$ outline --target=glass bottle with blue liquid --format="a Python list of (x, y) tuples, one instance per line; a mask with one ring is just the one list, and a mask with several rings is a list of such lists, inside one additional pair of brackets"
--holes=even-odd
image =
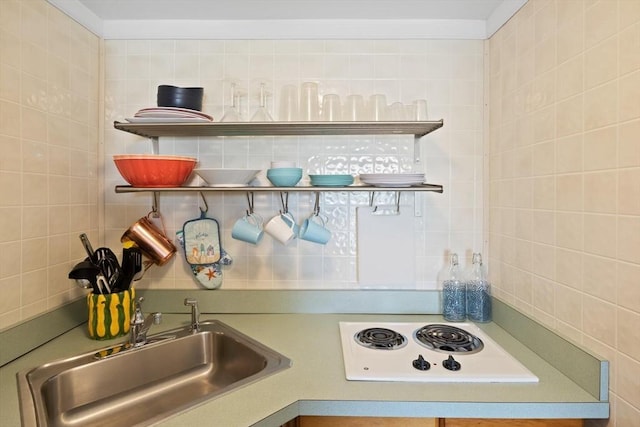
[(483, 266), (481, 253), (474, 253), (472, 259), (472, 266), (469, 274), (466, 280), (466, 311), (468, 319), (474, 322), (489, 322), (491, 319), (491, 290), (490, 284), (486, 277), (486, 273)]

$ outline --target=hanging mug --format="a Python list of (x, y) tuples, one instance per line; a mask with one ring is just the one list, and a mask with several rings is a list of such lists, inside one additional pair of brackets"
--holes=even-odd
[(160, 266), (168, 262), (176, 252), (176, 247), (155, 224), (149, 219), (150, 214), (146, 217), (142, 217), (130, 227), (121, 237), (121, 242), (133, 241), (141, 250), (146, 256), (156, 264)]
[(331, 232), (326, 228), (324, 219), (319, 215), (313, 214), (303, 222), (299, 230), (299, 238), (308, 241), (324, 245), (331, 239)]

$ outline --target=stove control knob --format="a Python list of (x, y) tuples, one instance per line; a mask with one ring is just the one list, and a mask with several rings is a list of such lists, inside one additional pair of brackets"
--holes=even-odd
[(413, 360), (413, 367), (416, 369), (424, 371), (429, 370), (431, 366), (429, 362), (424, 359), (422, 355), (419, 355), (417, 359)]
[(443, 361), (442, 366), (446, 369), (453, 371), (457, 371), (461, 369), (461, 364), (454, 359), (452, 355), (449, 355), (448, 359)]

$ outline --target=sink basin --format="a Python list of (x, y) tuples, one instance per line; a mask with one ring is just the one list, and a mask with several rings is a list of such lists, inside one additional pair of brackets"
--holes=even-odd
[(207, 400), (258, 380), (289, 367), (292, 363), (289, 359), (219, 321), (200, 322), (201, 330), (194, 334), (185, 327), (149, 337), (149, 345), (120, 352), (106, 351), (88, 353), (42, 365), (33, 369), (18, 373), (18, 384), (22, 424), (30, 426), (96, 426), (100, 425), (145, 426), (179, 413)]

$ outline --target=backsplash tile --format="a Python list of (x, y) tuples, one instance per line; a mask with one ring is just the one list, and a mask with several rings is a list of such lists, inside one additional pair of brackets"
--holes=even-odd
[[(433, 288), (446, 251), (452, 248), (460, 253), (482, 250), (482, 98), (484, 46), (481, 41), (341, 40), (123, 41), (105, 41), (107, 115), (105, 121), (105, 167), (107, 243), (116, 247), (122, 232), (136, 216), (118, 215), (118, 211), (135, 209), (142, 216), (150, 209), (150, 195), (112, 195), (109, 188), (123, 181), (111, 163), (111, 154), (149, 152), (149, 141), (111, 129), (111, 122), (132, 116), (137, 109), (154, 106), (157, 84), (205, 86), (204, 111), (219, 119), (230, 101), (230, 84), (235, 83), (243, 93), (239, 108), (244, 119), (250, 118), (258, 105), (258, 87), (263, 81), (268, 89), (267, 110), (277, 119), (281, 87), (288, 83), (298, 86), (305, 81), (318, 81), (320, 95), (336, 93), (344, 100), (348, 94), (359, 93), (366, 99), (376, 93), (385, 94), (388, 102), (411, 103), (414, 99), (427, 98), (430, 119), (444, 119), (445, 127), (424, 138), (420, 144), (422, 164), (414, 164), (414, 139), (409, 136), (357, 136), (198, 138), (163, 138), (160, 143), (161, 153), (196, 156), (201, 167), (248, 168), (267, 169), (272, 159), (293, 160), (308, 173), (378, 173), (425, 172), (428, 181), (445, 185), (445, 194), (419, 193), (417, 202), (428, 226), (416, 225), (418, 278), (415, 288)], [(326, 193), (320, 198), (321, 212), (329, 217), (328, 225), (334, 235), (325, 248), (301, 240), (286, 248), (266, 237), (257, 248), (230, 239), (230, 228), (246, 208), (245, 195), (206, 193), (209, 206), (224, 203), (224, 209), (212, 208), (209, 214), (219, 220), (223, 233), (223, 246), (236, 259), (235, 264), (224, 271), (224, 288), (287, 288), (296, 280), (301, 287), (329, 289), (357, 288), (356, 260), (355, 207), (368, 205), (367, 193)], [(198, 195), (161, 196), (161, 210), (171, 236), (187, 220), (197, 216)], [(180, 255), (166, 267), (160, 284), (155, 275), (142, 280), (141, 287), (196, 287)], [(290, 194), (289, 207), (299, 222), (313, 211), (313, 193)], [(280, 203), (277, 194), (256, 194), (256, 209), (266, 220), (277, 213)], [(440, 237), (432, 239), (428, 227), (439, 230), (437, 224), (452, 226)], [(376, 203), (394, 203), (394, 193), (376, 195)], [(413, 209), (414, 195), (405, 193), (401, 202)]]

